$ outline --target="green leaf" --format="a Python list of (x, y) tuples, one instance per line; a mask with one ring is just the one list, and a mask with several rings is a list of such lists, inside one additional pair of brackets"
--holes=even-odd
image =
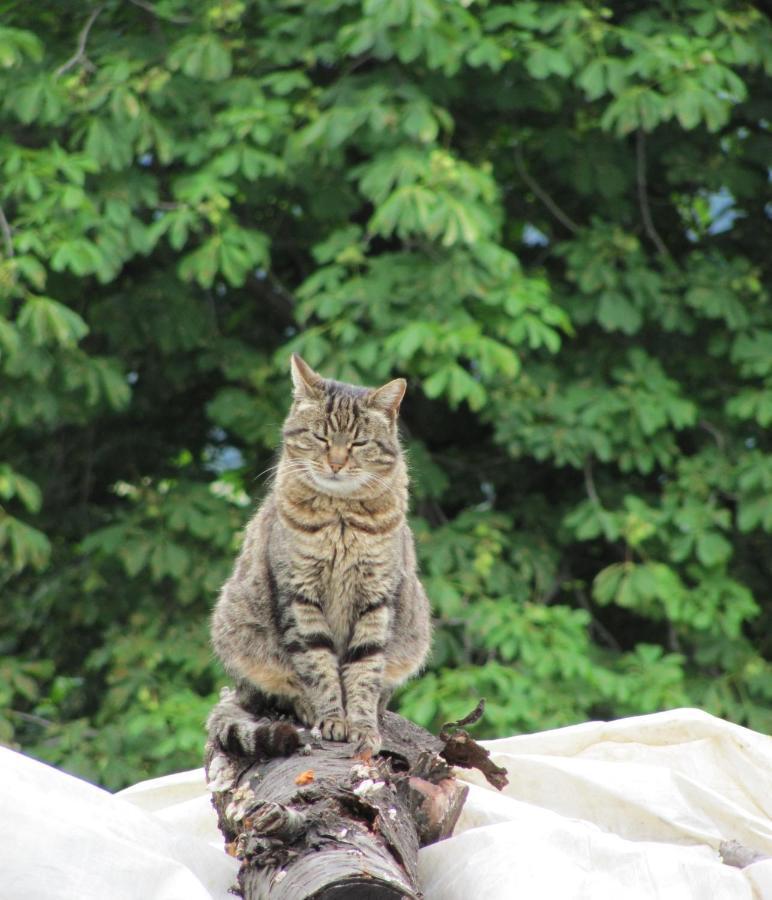
[(179, 265), (179, 276), (184, 281), (196, 281), (202, 288), (210, 288), (213, 283), (219, 268), (219, 254), (220, 242), (219, 238), (211, 238), (197, 249), (183, 258)]
[(21, 475), (6, 464), (1, 464), (0, 469), (0, 498), (8, 500), (15, 496), (22, 502), (28, 512), (35, 513), (39, 512), (42, 504), (42, 497), (39, 487), (31, 480)]
[(131, 391), (124, 374), (114, 360), (94, 358), (88, 363), (97, 376), (100, 390), (111, 408), (116, 411), (125, 409), (129, 404), (131, 397)]
[(642, 317), (640, 313), (624, 295), (613, 292), (605, 291), (601, 296), (598, 308), (597, 319), (604, 329), (610, 332), (621, 331), (626, 334), (634, 334), (641, 329)]
[(39, 63), (43, 57), (43, 44), (34, 32), (12, 27), (0, 26), (0, 67), (8, 69), (23, 63), (25, 57)]
[(150, 565), (153, 579), (157, 581), (167, 576), (180, 579), (190, 564), (190, 557), (180, 546), (164, 540), (156, 546), (150, 557)]
[(51, 260), (51, 266), (57, 273), (68, 269), (74, 274), (80, 276), (92, 274), (98, 271), (104, 262), (102, 254), (94, 243), (85, 238), (77, 238), (60, 243)]
[(389, 337), (387, 343), (388, 350), (402, 360), (409, 360), (421, 350), (430, 354), (437, 343), (437, 330), (434, 323), (415, 321), (407, 324)]
[(127, 575), (131, 578), (135, 578), (143, 569), (146, 565), (153, 545), (147, 540), (134, 540), (126, 543), (119, 549), (118, 554), (122, 562)]
[(28, 298), (19, 314), (18, 325), (28, 333), (33, 343), (38, 345), (57, 344), (63, 347), (73, 347), (90, 332), (87, 324), (78, 314), (63, 304), (50, 298), (33, 296)]
[(565, 55), (559, 50), (543, 45), (537, 45), (527, 57), (526, 65), (529, 73), (533, 78), (543, 79), (553, 74), (563, 77), (571, 76), (572, 67)]
[(424, 392), (428, 397), (433, 398), (439, 397), (445, 390), (452, 375), (452, 367), (448, 366), (444, 366), (431, 374), (431, 375), (424, 379), (422, 384)]
[(583, 89), (588, 100), (593, 100), (597, 99), (603, 95), (606, 89), (605, 66), (605, 60), (601, 58), (597, 58), (592, 61), (583, 71), (576, 80), (579, 86)]
[(618, 563), (607, 567), (600, 572), (596, 576), (593, 582), (593, 596), (597, 602), (603, 605), (608, 605), (614, 601), (620, 588), (629, 572), (629, 568), (627, 564)]
[(131, 162), (131, 141), (128, 135), (119, 128), (114, 121), (108, 122), (100, 118), (95, 117), (90, 121), (84, 146), (85, 152), (102, 166), (118, 170), (123, 169)]
[(48, 538), (40, 531), (15, 518), (0, 511), (0, 548), (9, 545), (11, 553), (8, 563), (12, 572), (18, 573), (27, 568), (41, 570), (45, 568), (50, 558), (51, 548)]
[(168, 63), (171, 69), (179, 69), (190, 77), (211, 81), (221, 81), (228, 77), (232, 70), (232, 60), (230, 50), (214, 32), (197, 35), (187, 35), (177, 42), (168, 55)]
[(738, 527), (743, 532), (749, 532), (761, 526), (767, 533), (772, 533), (772, 496), (764, 496), (749, 500), (743, 500), (740, 505), (738, 513)]
[(704, 565), (710, 567), (724, 565), (728, 560), (732, 554), (732, 546), (724, 537), (716, 532), (709, 531), (698, 535), (696, 544), (697, 556), (700, 562)]

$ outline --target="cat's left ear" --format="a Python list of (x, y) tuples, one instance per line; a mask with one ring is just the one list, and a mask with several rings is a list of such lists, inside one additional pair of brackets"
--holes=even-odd
[(297, 354), (293, 353), (291, 357), (291, 375), (295, 391), (294, 392), (297, 399), (305, 397), (318, 397), (319, 393), (323, 390), (324, 379), (317, 373)]
[(400, 405), (405, 393), (407, 385), (406, 379), (398, 378), (373, 391), (368, 398), (368, 405), (385, 413), (391, 418), (396, 418)]

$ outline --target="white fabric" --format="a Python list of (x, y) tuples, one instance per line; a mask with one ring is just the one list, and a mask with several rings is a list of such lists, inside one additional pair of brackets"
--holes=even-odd
[(453, 839), (420, 851), (421, 875), (427, 898), (452, 900), (474, 896), (489, 900), (573, 898), (585, 900), (752, 900), (772, 900), (772, 859), (741, 870), (723, 864), (717, 853), (721, 840), (734, 840), (772, 857), (772, 739), (690, 708), (608, 723), (594, 722), (543, 733), (484, 742), (496, 763), (509, 769), (509, 786), (499, 795), (475, 772), (458, 774), (472, 786)]
[[(0, 746), (0, 899), (5, 900), (233, 900), (227, 889), (235, 880), (238, 863), (222, 851), (222, 843), (200, 770), (155, 780), (156, 790), (138, 787), (124, 799)], [(133, 795), (144, 801), (137, 804), (128, 801)], [(192, 800), (184, 814), (182, 807)]]
[[(772, 900), (772, 859), (738, 870), (722, 863), (717, 852), (721, 840), (734, 840), (772, 857), (772, 739), (694, 710), (676, 710), (608, 723), (594, 722), (553, 731), (486, 742), (496, 762), (509, 770), (509, 788), (498, 794), (476, 773), (458, 772), (470, 785), (470, 793), (453, 838), (420, 851), (421, 880), (426, 900), (507, 900), (524, 897), (541, 900)], [(222, 843), (200, 769), (141, 783), (114, 796), (14, 752), (0, 748), (0, 899), (7, 900), (226, 900), (239, 865), (222, 852)]]

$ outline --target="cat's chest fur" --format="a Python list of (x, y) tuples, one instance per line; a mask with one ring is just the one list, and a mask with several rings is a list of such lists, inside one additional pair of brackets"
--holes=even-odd
[(346, 515), (336, 512), (315, 531), (309, 533), (295, 532), (286, 544), (285, 571), (291, 590), (318, 601), (331, 630), (337, 647), (343, 649), (347, 644), (353, 624), (363, 607), (380, 595), (393, 589), (397, 567), (396, 534), (373, 534), (353, 524)]

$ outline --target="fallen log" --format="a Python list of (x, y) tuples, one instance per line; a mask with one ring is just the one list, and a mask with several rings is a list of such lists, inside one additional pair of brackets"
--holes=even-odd
[[(299, 727), (301, 745), (287, 756), (255, 760), (241, 757), (215, 739), (208, 742), (205, 766), (208, 784), (228, 851), (242, 861), (237, 887), (246, 900), (384, 900), (391, 898), (420, 899), (417, 868), (418, 848), (451, 835), (469, 789), (455, 780), (450, 764), (477, 766), (499, 788), (506, 784), (505, 772), (492, 764), (485, 751), (460, 728), (481, 716), (482, 706), (472, 716), (444, 727), (442, 740), (394, 713), (385, 712), (381, 720), (382, 748), (376, 757), (353, 757), (354, 745), (323, 740)], [(460, 746), (464, 760), (453, 759)]]

